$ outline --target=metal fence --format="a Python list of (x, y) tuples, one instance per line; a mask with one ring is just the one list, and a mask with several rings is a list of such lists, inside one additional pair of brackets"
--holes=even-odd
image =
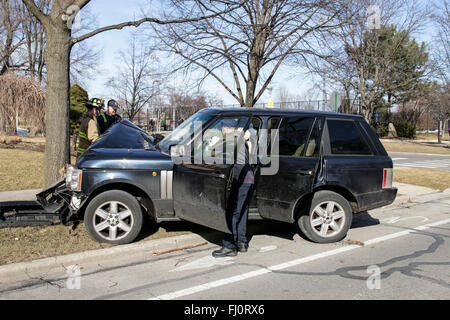
[[(304, 101), (282, 102), (273, 102), (273, 105), (269, 105), (268, 103), (257, 103), (252, 107), (257, 108), (267, 108), (284, 109), (307, 110), (327, 111), (331, 111), (331, 108), (329, 106), (328, 101), (320, 100), (314, 100), (312, 101)], [(237, 107), (242, 107), (238, 104), (233, 104), (229, 105), (224, 105), (220, 107), (232, 107), (230, 108)]]

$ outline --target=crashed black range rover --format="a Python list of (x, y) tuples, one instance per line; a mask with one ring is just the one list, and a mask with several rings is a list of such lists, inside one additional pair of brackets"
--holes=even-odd
[[(224, 161), (233, 155), (234, 149), (229, 147), (229, 142), (221, 133), (225, 123), (239, 133), (250, 131), (264, 157), (256, 157), (255, 191), (250, 205), (249, 219), (269, 219), (292, 223), (297, 222), (300, 230), (311, 241), (325, 243), (343, 239), (351, 225), (352, 214), (390, 204), (394, 201), (398, 190), (392, 187), (393, 163), (370, 126), (359, 116), (318, 112), (234, 108), (224, 109), (208, 108), (196, 113), (160, 142), (125, 119), (115, 125), (87, 150), (75, 165), (68, 168), (66, 179), (37, 195), (37, 199), (46, 212), (57, 212), (65, 224), (82, 220), (90, 236), (97, 241), (118, 244), (131, 243), (141, 231), (144, 214), (152, 217), (156, 222), (186, 220), (229, 233), (225, 215), (233, 161)], [(193, 159), (200, 153), (203, 157)], [(212, 156), (215, 161), (207, 161)]]

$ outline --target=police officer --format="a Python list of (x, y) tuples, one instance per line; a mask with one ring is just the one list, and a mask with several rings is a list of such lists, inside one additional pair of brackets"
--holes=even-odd
[(97, 119), (99, 127), (99, 134), (102, 134), (106, 131), (114, 124), (120, 121), (122, 119), (121, 118), (117, 113), (119, 109), (119, 104), (114, 100), (112, 99), (108, 101), (106, 112), (98, 116)]
[(228, 201), (227, 214), (226, 212), (227, 223), (231, 230), (232, 234), (226, 234), (223, 240), (221, 248), (212, 252), (213, 257), (237, 256), (237, 252), (247, 252), (248, 248), (248, 241), (246, 233), (248, 213), (248, 208), (254, 188), (254, 168), (252, 167), (250, 158), (254, 153), (254, 146), (251, 140), (251, 133), (248, 129), (238, 142), (237, 155), (237, 160), (233, 167), (233, 177), (230, 195)]
[(79, 132), (79, 145), (77, 151), (77, 161), (81, 155), (85, 152), (90, 145), (98, 139), (99, 135), (97, 120), (100, 110), (104, 108), (104, 100), (96, 98), (91, 98), (85, 105), (88, 111), (82, 115)]

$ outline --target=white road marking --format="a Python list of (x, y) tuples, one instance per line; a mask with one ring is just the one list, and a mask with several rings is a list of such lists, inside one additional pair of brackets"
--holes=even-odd
[(427, 168), (450, 168), (450, 159), (445, 159), (443, 160), (429, 160), (423, 161), (425, 160), (415, 162), (395, 163), (395, 167), (406, 167)]
[(350, 245), (310, 256), (304, 257), (280, 264), (234, 276), (210, 282), (200, 285), (180, 290), (165, 294), (149, 299), (150, 300), (169, 300), (182, 297), (214, 288), (234, 283), (262, 275), (292, 267), (316, 260), (367, 246), (403, 236), (418, 231), (445, 224), (450, 223), (450, 218), (407, 230), (364, 241), (364, 246), (356, 245)]
[(228, 265), (234, 263), (234, 258), (232, 257), (215, 258), (211, 256), (207, 256), (191, 262), (179, 267), (169, 271), (171, 272), (180, 271), (192, 270), (196, 269), (207, 268), (218, 265)]
[(429, 220), (428, 218), (421, 216), (412, 216), (406, 217), (394, 216), (396, 217), (385, 218), (387, 219), (382, 219), (382, 221), (388, 224), (392, 224), (397, 223), (397, 222), (406, 220), (411, 219), (415, 219), (419, 218), (423, 220), (420, 222), (425, 222)]
[(392, 158), (393, 161), (400, 160), (409, 159), (407, 158)]
[(274, 250), (278, 249), (277, 248), (277, 246), (273, 245), (269, 246), (263, 247), (258, 250), (258, 252), (262, 253)]

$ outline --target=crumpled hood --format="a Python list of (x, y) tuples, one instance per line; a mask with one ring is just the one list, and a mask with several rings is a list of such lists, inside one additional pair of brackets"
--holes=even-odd
[(102, 135), (100, 137), (89, 149), (102, 149), (106, 148), (115, 149), (150, 149), (155, 150), (154, 143), (154, 138), (150, 136), (144, 131), (130, 121), (125, 119), (114, 125)]
[(78, 168), (84, 169), (88, 168), (93, 169), (150, 169), (167, 168), (172, 166), (172, 161), (169, 155), (159, 152), (154, 145), (154, 138), (149, 135), (131, 122), (127, 120), (124, 120), (114, 125), (106, 132), (93, 144), (87, 150), (77, 162)]

